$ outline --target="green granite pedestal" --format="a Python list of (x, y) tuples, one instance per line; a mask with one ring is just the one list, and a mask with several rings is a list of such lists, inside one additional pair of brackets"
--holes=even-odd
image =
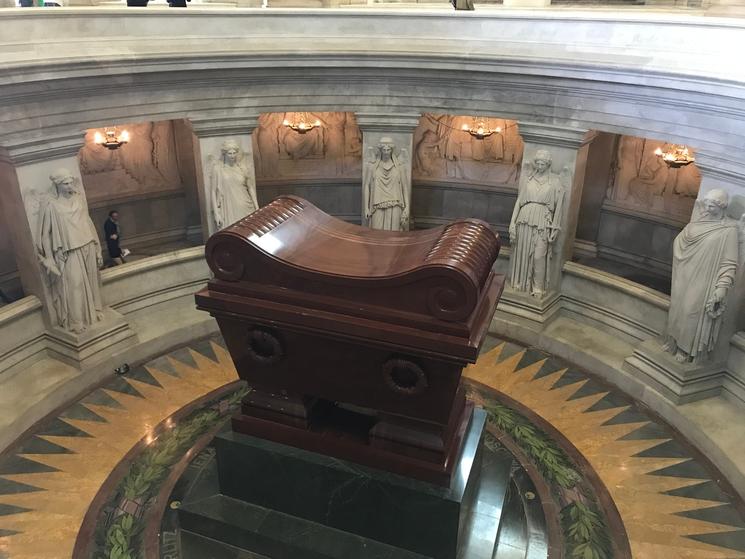
[(481, 444), (486, 415), (483, 410), (476, 409), (473, 414), (450, 487), (442, 487), (234, 432), (219, 434), (214, 443), (216, 449), (219, 491), (205, 491), (205, 498), (185, 504), (179, 511), (179, 522), (188, 538), (217, 542), (273, 558), (416, 559), (455, 559), (462, 547), (478, 489), (482, 455)]

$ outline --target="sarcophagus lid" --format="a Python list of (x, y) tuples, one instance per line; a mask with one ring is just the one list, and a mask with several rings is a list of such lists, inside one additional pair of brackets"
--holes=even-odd
[(206, 246), (207, 261), (215, 277), (197, 297), (198, 306), (213, 313), (246, 316), (319, 332), (407, 347), (420, 352), (439, 354), (461, 361), (474, 361), (502, 289), (503, 277), (492, 273), (492, 266), (499, 253), (499, 240), (486, 223), (475, 219), (460, 220), (444, 226), (409, 232), (376, 231), (347, 223), (326, 214), (309, 202), (294, 196), (281, 196), (252, 214), (212, 236)]

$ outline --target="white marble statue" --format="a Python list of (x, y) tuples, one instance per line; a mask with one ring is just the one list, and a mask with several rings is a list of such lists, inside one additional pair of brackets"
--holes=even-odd
[(383, 137), (375, 148), (370, 147), (363, 173), (363, 200), (365, 216), (368, 226), (374, 229), (397, 231), (408, 229), (410, 210), (408, 201), (411, 184), (410, 167), (407, 149), (396, 150), (394, 140), (388, 137)]
[(102, 264), (101, 248), (94, 225), (89, 215), (86, 200), (73, 175), (65, 169), (60, 169), (50, 176), (57, 193), (45, 199), (39, 213), (37, 247), (42, 265), (48, 279), (57, 323), (63, 328), (76, 333), (81, 333), (102, 318), (99, 268)]
[[(667, 339), (663, 349), (674, 354), (678, 362), (704, 362), (715, 347), (721, 326), (728, 292), (733, 287), (736, 277), (739, 255), (738, 222), (725, 216), (725, 212), (729, 204), (729, 196), (725, 190), (715, 189), (706, 193), (701, 203), (701, 210), (698, 218), (687, 225), (675, 239), (673, 247), (673, 266), (671, 300), (668, 318)], [(745, 213), (739, 221), (739, 229), (745, 232)]]
[(512, 251), (511, 258), (511, 285), (515, 290), (527, 292), (536, 297), (542, 297), (549, 289), (550, 276), (549, 272), (554, 246), (563, 225), (564, 206), (569, 173), (568, 169), (563, 170), (561, 177), (551, 172), (551, 154), (545, 150), (537, 150), (532, 167), (524, 183), (520, 188), (510, 223), (509, 230)]
[(238, 143), (233, 140), (228, 140), (223, 143), (219, 159), (211, 158), (210, 185), (212, 212), (216, 228), (220, 230), (234, 223), (258, 209), (255, 180), (253, 172), (244, 161), (244, 155)]

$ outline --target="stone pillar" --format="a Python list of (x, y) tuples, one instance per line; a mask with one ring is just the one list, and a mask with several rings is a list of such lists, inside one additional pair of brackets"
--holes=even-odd
[(188, 241), (195, 244), (202, 244), (206, 241), (202, 233), (202, 225), (201, 206), (199, 196), (200, 186), (202, 182), (201, 173), (201, 165), (195, 157), (196, 152), (195, 145), (198, 141), (195, 135), (190, 121), (185, 119), (177, 119), (173, 121), (174, 136), (178, 165), (185, 193), (186, 233)]
[[(59, 317), (62, 313), (55, 310), (50, 273), (41, 265), (39, 223), (40, 214), (50, 199), (58, 195), (50, 177), (59, 169), (65, 169), (70, 172), (80, 195), (85, 197), (78, 162), (77, 154), (83, 142), (83, 136), (76, 136), (53, 140), (44, 146), (38, 144), (18, 146), (8, 149), (0, 149), (0, 184), (4, 184), (2, 206), (5, 220), (11, 233), (21, 281), (26, 294), (38, 297), (43, 306), (48, 338), (48, 351), (55, 357), (81, 369), (95, 365), (136, 342), (136, 336), (122, 315), (107, 306), (103, 292), (101, 313), (94, 322), (81, 331), (75, 332), (68, 326), (61, 326)], [(96, 279), (101, 287), (100, 274)]]
[(195, 151), (195, 159), (198, 168), (197, 173), (203, 235), (205, 240), (217, 230), (212, 193), (212, 169), (214, 164), (219, 161), (222, 155), (222, 147), (225, 142), (232, 140), (238, 144), (242, 153), (242, 162), (247, 174), (247, 183), (253, 186), (254, 198), (256, 185), (252, 133), (258, 123), (258, 115), (237, 119), (231, 119), (229, 124), (222, 120), (212, 120), (192, 121), (192, 126), (197, 139), (194, 143)]
[[(706, 359), (695, 362), (680, 362), (671, 354), (662, 349), (668, 340), (666, 331), (661, 339), (648, 339), (637, 346), (632, 356), (626, 359), (624, 367), (631, 372), (645, 376), (658, 391), (676, 403), (683, 403), (719, 394), (725, 375), (732, 340), (738, 330), (745, 330), (745, 222), (739, 222), (745, 214), (745, 177), (742, 173), (743, 163), (711, 154), (697, 152), (696, 164), (701, 174), (701, 185), (691, 221), (698, 221), (702, 201), (711, 190), (724, 189), (729, 195), (729, 205), (724, 215), (730, 224), (738, 224), (739, 247), (738, 266), (733, 286), (727, 292), (724, 309), (715, 346)], [(699, 270), (695, 277), (706, 278), (708, 270)], [(701, 313), (691, 313), (691, 320), (697, 320), (705, 310), (701, 308)], [(736, 386), (739, 398), (745, 400), (745, 391)], [(692, 284), (692, 294), (706, 286)], [(682, 302), (677, 300), (671, 300), (671, 311)]]
[(613, 167), (618, 146), (619, 135), (601, 132), (595, 136), (589, 147), (582, 197), (578, 217), (578, 222), (573, 257), (581, 256), (595, 258), (598, 254), (597, 241), (600, 225), (602, 207), (606, 197), (610, 181), (614, 171)]
[[(411, 178), (413, 133), (419, 122), (421, 114), (387, 114), (357, 113), (356, 118), (363, 137), (363, 171), (362, 184), (363, 192), (362, 199), (363, 203), (361, 223), (367, 226), (395, 230), (408, 230), (411, 226)], [(389, 146), (392, 150), (392, 156), (395, 168), (391, 171), (395, 181), (401, 180), (402, 189), (393, 186), (387, 193), (381, 190), (375, 191), (375, 176), (380, 162), (387, 157), (382, 152), (387, 150)], [(396, 198), (401, 196), (400, 189), (403, 190), (403, 208), (396, 206), (386, 209), (382, 207), (373, 212), (376, 197)], [(398, 216), (400, 211), (401, 220)]]
[[(524, 141), (523, 163), (518, 188), (518, 201), (523, 200), (523, 204), (536, 195), (536, 190), (546, 193), (546, 199), (538, 202), (546, 202), (551, 212), (545, 231), (546, 238), (536, 229), (520, 222), (539, 219), (533, 209), (539, 206), (515, 206), (510, 229), (518, 239), (511, 239), (510, 273), (500, 309), (523, 320), (539, 325), (547, 322), (559, 307), (559, 295), (563, 265), (572, 255), (589, 145), (595, 135), (584, 130), (568, 129), (553, 125), (519, 122), (519, 131)], [(545, 174), (533, 173), (540, 165), (535, 159), (545, 159), (548, 155), (551, 160), (550, 170)], [(539, 277), (545, 277), (545, 282), (538, 281)], [(539, 182), (544, 186), (536, 187)]]

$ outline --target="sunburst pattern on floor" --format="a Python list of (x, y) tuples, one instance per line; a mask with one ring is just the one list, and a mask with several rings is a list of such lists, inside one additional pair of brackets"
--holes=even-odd
[[(477, 364), (466, 371), (467, 376), (522, 404), (563, 434), (598, 474), (620, 512), (635, 559), (708, 559), (745, 558), (745, 524), (734, 504), (736, 498), (720, 486), (703, 459), (690, 450), (671, 430), (625, 396), (551, 356), (530, 349), (491, 339)], [(181, 349), (135, 369), (127, 378), (118, 378), (72, 405), (60, 415), (41, 424), (9, 454), (0, 457), (0, 556), (12, 559), (69, 559), (88, 508), (113, 470), (138, 443), (150, 435), (158, 425), (193, 402), (238, 378), (228, 353), (215, 339)]]
[(61, 559), (71, 557), (77, 536), (88, 508), (110, 473), (139, 442), (151, 435), (156, 426), (192, 402), (237, 379), (237, 374), (227, 351), (212, 340), (195, 345), (198, 350), (182, 349), (135, 370), (126, 378), (118, 378), (104, 388), (95, 391), (40, 428), (35, 435), (22, 442), (20, 447), (0, 460), (0, 555), (14, 559)]
[(531, 410), (563, 434), (587, 460), (606, 486), (619, 511), (628, 535), (634, 557), (642, 559), (678, 558), (683, 559), (722, 559), (745, 558), (745, 523), (733, 504), (734, 498), (720, 488), (709, 471), (677, 440), (674, 433), (621, 394), (543, 353), (511, 344), (492, 341), (498, 345), (481, 355), (476, 365), (467, 368), (466, 376), (504, 394)]

